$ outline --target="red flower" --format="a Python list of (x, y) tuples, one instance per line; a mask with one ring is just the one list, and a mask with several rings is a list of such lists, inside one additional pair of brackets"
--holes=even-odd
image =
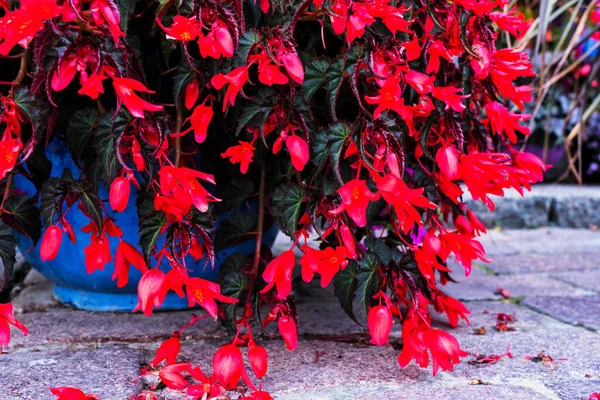
[(509, 32), (518, 39), (522, 38), (532, 24), (534, 20), (525, 20), (525, 16), (520, 11), (518, 14), (516, 4), (512, 9), (507, 12), (494, 12), (490, 13), (490, 19), (498, 25), (501, 30)]
[(150, 269), (144, 273), (138, 284), (138, 303), (134, 309), (134, 311), (141, 309), (145, 315), (150, 316), (152, 313), (152, 307), (161, 307), (167, 292), (165, 273), (158, 269)]
[(160, 380), (169, 388), (175, 390), (181, 390), (188, 386), (188, 382), (182, 375), (183, 372), (189, 372), (191, 368), (191, 363), (177, 363), (175, 364), (167, 365), (161, 369), (158, 373)]
[(496, 134), (500, 135), (504, 132), (511, 143), (517, 143), (517, 137), (515, 131), (521, 132), (524, 135), (528, 136), (530, 133), (530, 128), (520, 125), (519, 122), (528, 120), (531, 116), (530, 114), (518, 114), (509, 112), (507, 108), (496, 102), (490, 102), (485, 105), (485, 111), (488, 119), (481, 120), (483, 124), (489, 124), (492, 132)]
[(425, 94), (429, 93), (433, 90), (435, 77), (430, 76), (416, 71), (412, 70), (403, 76), (409, 85), (413, 87), (418, 94)]
[(302, 171), (309, 160), (309, 148), (307, 143), (303, 139), (296, 135), (292, 134), (287, 137), (286, 142), (286, 146), (290, 154), (291, 158), (292, 164), (297, 171)]
[(255, 341), (251, 339), (248, 345), (249, 349), (248, 353), (248, 357), (252, 370), (257, 378), (260, 379), (266, 375), (268, 367), (268, 354), (265, 348), (261, 346), (256, 345)]
[(190, 129), (194, 131), (195, 139), (197, 143), (203, 143), (207, 136), (208, 127), (214, 115), (214, 112), (212, 108), (203, 104), (196, 107), (188, 119), (191, 123), (191, 127), (183, 133), (187, 133)]
[(248, 79), (248, 66), (242, 66), (233, 70), (229, 73), (225, 75), (221, 74), (216, 75), (211, 78), (211, 82), (212, 86), (219, 90), (229, 83), (223, 103), (223, 113), (226, 109), (228, 103), (233, 106), (235, 103), (235, 99)]
[(333, 30), (336, 35), (340, 35), (344, 33), (346, 29), (347, 19), (349, 7), (348, 0), (336, 0), (331, 7), (333, 13), (329, 14)]
[(173, 19), (173, 22), (170, 28), (164, 27), (159, 19), (156, 20), (161, 29), (167, 34), (167, 38), (184, 42), (190, 41), (196, 39), (201, 32), (201, 28), (196, 18), (188, 18), (177, 14)]
[(304, 78), (304, 68), (298, 56), (295, 52), (287, 52), (281, 57), (281, 61), (283, 65), (290, 77), (299, 84), (302, 85)]
[(429, 60), (426, 67), (426, 73), (429, 74), (438, 72), (440, 65), (440, 57), (445, 59), (448, 61), (452, 61), (452, 57), (448, 51), (445, 47), (443, 41), (435, 40), (437, 41), (432, 41), (427, 49), (427, 54), (429, 54)]
[(119, 101), (123, 102), (127, 108), (134, 117), (143, 118), (144, 116), (144, 110), (152, 112), (163, 110), (163, 106), (151, 104), (138, 96), (134, 91), (139, 91), (147, 93), (153, 93), (155, 92), (150, 90), (139, 81), (129, 78), (113, 78), (113, 85), (118, 97)]
[(46, 261), (54, 259), (57, 255), (62, 241), (62, 237), (63, 231), (57, 226), (54, 225), (47, 228), (42, 239), (40, 247), (40, 258), (42, 261)]
[(84, 249), (85, 257), (85, 262), (87, 273), (90, 274), (97, 270), (103, 270), (105, 265), (113, 259), (110, 250), (110, 243), (108, 237), (104, 234), (92, 234), (90, 244)]
[(353, 179), (345, 184), (337, 190), (342, 199), (342, 203), (335, 209), (328, 212), (334, 215), (337, 215), (344, 211), (346, 211), (349, 217), (360, 227), (366, 226), (366, 211), (370, 201), (374, 201), (379, 198), (379, 194), (372, 193), (366, 185), (366, 181), (358, 179)]
[(452, 86), (447, 87), (434, 87), (432, 93), (435, 98), (442, 101), (446, 103), (445, 109), (447, 110), (450, 108), (457, 112), (465, 111), (466, 107), (461, 100), (470, 97), (470, 95), (466, 95), (462, 96), (455, 94), (463, 89)]
[(433, 363), (433, 375), (436, 375), (440, 366), (442, 370), (451, 371), (454, 365), (460, 363), (460, 357), (466, 357), (469, 353), (462, 350), (456, 338), (450, 334), (441, 330), (431, 329), (425, 333), (424, 339), (425, 343), (430, 349)]
[(236, 387), (241, 377), (245, 379), (244, 380), (251, 388), (256, 389), (248, 377), (244, 365), (242, 354), (238, 347), (232, 344), (222, 346), (214, 355), (212, 362), (214, 374), (218, 383), (227, 389), (232, 389)]
[(82, 86), (79, 90), (77, 94), (86, 95), (93, 99), (97, 99), (100, 93), (104, 93), (103, 82), (108, 77), (101, 73), (94, 73), (88, 76), (90, 77), (84, 78), (84, 74), (80, 74), (80, 82)]
[(14, 11), (8, 11), (0, 20), (0, 55), (6, 56), (15, 45), (19, 44), (25, 48), (37, 32), (43, 28), (43, 21), (55, 17), (61, 12), (61, 8), (57, 6), (56, 0), (21, 0), (19, 9)]
[[(259, 391), (251, 392), (250, 397), (243, 397), (238, 400), (273, 400), (272, 396), (267, 392), (261, 390)], [(261, 0), (261, 5), (263, 1), (269, 1), (267, 0)], [(589, 399), (592, 400), (594, 399)]]
[(50, 391), (54, 396), (58, 396), (56, 400), (99, 400), (99, 398), (92, 394), (86, 394), (79, 389), (70, 387), (59, 387), (55, 388), (51, 388)]
[(108, 25), (115, 43), (118, 43), (120, 37), (124, 37), (125, 33), (120, 29), (120, 16), (118, 8), (112, 0), (94, 0), (91, 5), (90, 8), (93, 18), (97, 25), (102, 25), (105, 21)]
[(466, 277), (470, 274), (472, 267), (472, 260), (479, 259), (485, 262), (491, 261), (485, 257), (485, 251), (480, 242), (465, 236), (457, 232), (447, 232), (440, 236), (444, 248), (454, 253), (456, 258), (456, 262), (462, 264), (464, 268)]
[(344, 269), (347, 265), (346, 255), (347, 251), (343, 246), (336, 247), (338, 248), (328, 247), (323, 250), (317, 250), (307, 247), (300, 263), (302, 267), (302, 279), (308, 283), (313, 279), (315, 273), (318, 272), (321, 276), (321, 285), (323, 288), (327, 287), (335, 275), (340, 269)]
[(415, 223), (422, 226), (423, 224), (420, 213), (413, 207), (419, 207), (424, 208), (435, 209), (436, 205), (423, 196), (424, 188), (413, 189), (409, 189), (404, 181), (393, 175), (386, 175), (377, 182), (377, 187), (385, 200), (394, 207), (402, 231), (406, 234), (412, 229)]
[(340, 235), (345, 249), (347, 257), (353, 259), (357, 257), (355, 240), (353, 235), (347, 225), (342, 225), (340, 228)]
[(291, 282), (293, 269), (295, 265), (295, 256), (292, 250), (286, 250), (269, 263), (262, 275), (263, 279), (269, 284), (261, 290), (261, 293), (265, 293), (270, 290), (273, 286), (277, 285), (277, 297), (282, 300), (286, 298), (291, 292), (292, 285)]
[(130, 183), (128, 179), (123, 177), (117, 177), (111, 184), (110, 188), (109, 197), (109, 203), (111, 207), (114, 211), (121, 212), (125, 210), (127, 206), (129, 198), (130, 192)]
[(476, 77), (480, 79), (484, 79), (488, 77), (491, 70), (491, 53), (487, 46), (481, 43), (475, 43), (472, 47), (474, 53), (478, 55), (479, 59), (473, 57), (471, 60), (471, 66)]
[(420, 44), (418, 38), (414, 33), (412, 41), (401, 43), (405, 50), (407, 52), (405, 53), (407, 61), (413, 61), (419, 58), (421, 54), (421, 49)]
[(379, 346), (390, 343), (388, 339), (392, 328), (393, 321), (391, 312), (388, 307), (379, 305), (371, 308), (368, 314), (368, 326), (371, 337), (371, 343)]
[(19, 321), (14, 317), (12, 304), (8, 303), (4, 304), (0, 304), (0, 354), (7, 348), (10, 341), (10, 324), (21, 330), (26, 337), (28, 334), (28, 330), (23, 323)]
[(247, 172), (250, 164), (253, 160), (255, 147), (254, 149), (252, 143), (240, 141), (238, 145), (230, 147), (225, 152), (221, 154), (221, 157), (224, 158), (230, 157), (230, 162), (233, 164), (240, 163), (240, 171), (243, 175)]
[(218, 202), (221, 200), (211, 194), (196, 180), (199, 179), (215, 184), (214, 178), (212, 175), (184, 167), (163, 166), (159, 171), (159, 179), (162, 195), (155, 196), (155, 208), (172, 214), (179, 219), (185, 214), (193, 204), (200, 212), (207, 212), (209, 202)]
[(186, 87), (184, 97), (184, 102), (185, 106), (189, 111), (194, 106), (198, 98), (199, 94), (199, 85), (197, 80), (193, 79)]
[(225, 296), (221, 294), (220, 288), (219, 284), (199, 278), (189, 278), (186, 282), (186, 289), (189, 307), (193, 307), (196, 303), (202, 306), (216, 321), (218, 308), (215, 300), (227, 303), (238, 303), (237, 299)]
[(257, 62), (258, 64), (259, 81), (265, 85), (270, 86), (274, 84), (282, 85), (288, 83), (289, 79), (280, 69), (279, 65), (274, 64), (268, 54), (264, 50), (260, 53), (250, 58), (253, 62)]
[(161, 344), (156, 353), (155, 357), (149, 364), (150, 366), (155, 367), (163, 361), (166, 361), (166, 365), (170, 365), (175, 364), (178, 355), (181, 347), (179, 338), (178, 334), (166, 340)]
[(117, 279), (117, 287), (121, 288), (127, 285), (128, 281), (129, 267), (132, 265), (143, 273), (147, 272), (148, 268), (145, 260), (142, 254), (134, 247), (128, 243), (121, 240), (117, 248), (115, 258), (115, 269), (113, 273), (112, 280)]
[(21, 150), (23, 145), (20, 139), (13, 139), (9, 138), (2, 141), (0, 141), (0, 179), (4, 179), (6, 177), (7, 173), (13, 170), (17, 160), (19, 153)]
[(438, 261), (438, 256), (442, 262), (446, 260), (447, 254), (443, 253), (442, 242), (434, 233), (433, 229), (431, 229), (425, 236), (423, 240), (422, 247), (418, 248), (416, 246), (412, 249), (414, 253), (414, 257), (420, 271), (425, 278), (430, 281), (434, 281), (434, 268), (440, 271), (451, 272), (448, 268), (444, 266)]
[(399, 82), (400, 82), (400, 78), (396, 76), (390, 76), (385, 82), (379, 91), (379, 96), (365, 96), (366, 102), (370, 104), (378, 104), (378, 105), (374, 112), (374, 118), (378, 119), (381, 113), (386, 110), (393, 110), (404, 119), (412, 119), (412, 115), (409, 110), (404, 104), (404, 100), (402, 96), (402, 91)]
[(457, 179), (459, 176), (459, 154), (457, 150), (453, 147), (444, 145), (437, 151), (436, 156), (436, 161), (441, 171), (444, 175), (450, 179)]
[(52, 77), (51, 82), (51, 86), (54, 91), (60, 91), (66, 88), (74, 78), (77, 72), (78, 68), (78, 55), (74, 52), (62, 57), (59, 62), (57, 68)]
[(297, 330), (296, 323), (293, 318), (288, 316), (284, 316), (279, 319), (278, 324), (278, 329), (285, 343), (288, 350), (292, 350), (296, 349), (297, 345)]
[(209, 33), (205, 36), (201, 34), (198, 39), (198, 42), (200, 53), (203, 58), (210, 57), (217, 59), (223, 56), (228, 58), (233, 56), (234, 52), (234, 43), (231, 34), (224, 23), (217, 19), (213, 24)]
[(457, 327), (459, 317), (465, 320), (469, 325), (470, 323), (467, 314), (471, 313), (465, 306), (462, 302), (452, 297), (446, 295), (441, 292), (437, 292), (434, 300), (434, 304), (436, 311), (446, 313), (450, 324), (453, 327)]

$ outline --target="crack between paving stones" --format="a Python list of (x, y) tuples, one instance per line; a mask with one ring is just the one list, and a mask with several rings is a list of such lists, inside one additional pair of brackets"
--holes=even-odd
[(574, 324), (557, 318), (552, 315), (547, 313), (536, 307), (535, 307), (521, 303), (517, 306), (527, 309), (536, 313), (547, 317), (562, 324), (567, 325), (573, 327), (582, 328), (586, 330), (594, 333), (598, 333), (598, 331), (592, 328), (590, 328), (581, 324), (577, 323)]

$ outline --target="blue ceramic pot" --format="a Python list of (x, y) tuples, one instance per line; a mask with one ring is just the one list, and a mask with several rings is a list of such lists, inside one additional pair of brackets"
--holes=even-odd
[[(22, 235), (18, 235), (18, 244), (26, 260), (43, 275), (54, 283), (55, 296), (61, 302), (81, 309), (97, 311), (132, 311), (138, 301), (137, 286), (142, 274), (135, 267), (130, 268), (128, 284), (123, 288), (118, 288), (112, 278), (114, 262), (107, 263), (102, 271), (96, 271), (92, 274), (87, 274), (84, 261), (84, 248), (91, 242), (88, 234), (77, 235), (77, 241), (74, 245), (65, 234), (57, 257), (51, 261), (41, 262), (39, 252), (40, 242), (31, 250), (32, 240)], [(236, 252), (250, 254), (254, 252), (255, 240), (250, 240), (231, 247), (215, 255), (214, 270), (210, 263), (203, 259), (196, 263), (190, 255), (186, 260), (190, 275), (214, 281), (218, 275), (220, 263), (230, 255)], [(127, 209), (120, 213), (114, 212), (108, 207), (109, 215), (116, 219), (116, 224), (123, 230), (123, 240), (134, 245), (139, 242), (137, 212), (135, 206), (136, 194), (132, 191)], [(46, 153), (52, 165), (51, 177), (60, 177), (65, 168), (70, 170), (76, 179), (80, 172), (62, 142), (55, 140), (48, 147)], [(76, 234), (91, 221), (74, 206), (68, 213), (67, 217)], [(179, 297), (173, 291), (167, 295), (162, 309), (176, 309), (187, 308), (187, 299)], [(15, 175), (15, 187), (24, 191), (31, 195), (35, 194), (35, 187), (25, 178)], [(273, 225), (263, 236), (263, 243), (271, 247), (278, 232), (277, 226)], [(110, 237), (111, 252), (114, 257), (119, 239)], [(215, 226), (227, 219), (228, 213), (216, 217)], [(102, 199), (108, 199), (108, 192), (101, 186), (99, 193)], [(251, 208), (253, 212), (257, 212), (257, 202), (240, 208)], [(156, 260), (152, 259), (152, 266), (156, 265)]]

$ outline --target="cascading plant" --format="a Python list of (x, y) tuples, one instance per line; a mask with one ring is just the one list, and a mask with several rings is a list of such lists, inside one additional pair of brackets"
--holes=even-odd
[[(61, 241), (90, 236), (86, 266), (91, 274), (115, 258), (117, 285), (126, 285), (130, 266), (141, 270), (138, 309), (150, 316), (171, 290), (207, 310), (181, 329), (209, 316), (220, 319), (236, 336), (214, 354), (212, 375), (177, 359), (180, 331), (163, 343), (142, 375), (155, 375), (167, 386), (201, 398), (217, 396), (237, 387), (241, 378), (251, 390), (244, 399), (270, 399), (245, 372), (244, 352), (257, 380), (267, 373), (268, 356), (258, 337), (261, 331), (272, 337), (275, 325), (290, 351), (297, 346), (298, 313), (293, 299), (294, 269), (299, 269), (304, 283), (319, 277), (322, 288), (333, 285), (342, 309), (354, 320), (368, 327), (373, 345), (386, 345), (394, 321), (402, 325), (402, 349), (397, 360), (402, 368), (413, 360), (422, 367), (451, 370), (466, 354), (451, 334), (431, 326), (430, 308), (446, 314), (452, 327), (469, 314), (467, 307), (441, 290), (459, 264), (468, 276), (475, 260), (487, 261), (478, 237), (486, 229), (462, 199), (465, 190), (493, 210), (492, 194), (501, 196), (506, 188), (522, 191), (541, 179), (546, 166), (536, 156), (518, 151), (517, 135), (530, 133), (521, 123), (528, 118), (514, 111), (532, 98), (527, 82), (535, 74), (526, 54), (511, 48), (495, 49), (500, 30), (515, 35), (529, 26), (522, 16), (506, 10), (507, 0), (408, 1), (380, 0), (212, 0), (25, 0), (0, 2), (1, 111), (0, 174), (2, 185), (0, 252), (8, 275), (14, 263), (16, 242), (11, 229), (41, 242), (41, 259), (50, 260), (60, 252)], [(221, 266), (219, 283), (189, 277), (185, 255), (214, 257), (214, 237), (227, 241), (256, 238), (256, 252), (250, 256), (233, 254)], [(138, 193), (140, 243), (122, 242), (112, 255), (106, 238), (122, 233), (106, 210), (124, 211), (132, 190)], [(65, 141), (80, 171), (49, 179), (44, 148), (52, 141)], [(262, 233), (273, 220), (291, 240), (289, 250), (275, 256), (261, 245)], [(213, 217), (251, 200), (258, 199), (258, 217), (240, 212), (217, 230), (211, 228)], [(9, 323), (27, 331), (14, 317), (10, 303), (0, 305), (0, 348), (8, 346)], [(91, 220), (84, 232), (73, 232), (68, 212), (77, 207)], [(31, 198), (13, 186), (15, 175), (25, 176), (37, 186), (38, 194)], [(54, 388), (57, 397), (77, 388)], [(158, 259), (163, 269), (149, 267), (151, 258)], [(110, 191), (108, 200), (98, 194), (102, 186)]]

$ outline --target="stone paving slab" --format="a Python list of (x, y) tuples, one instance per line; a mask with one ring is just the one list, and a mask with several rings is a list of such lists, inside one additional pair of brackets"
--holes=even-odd
[(561, 254), (574, 255), (600, 252), (600, 231), (594, 231), (586, 229), (560, 228), (552, 227), (553, 228), (527, 229), (520, 230), (508, 229), (499, 231), (489, 230), (487, 235), (481, 239), (483, 245), (490, 243), (500, 246), (508, 246), (521, 254), (537, 254), (552, 255)]
[(570, 272), (556, 273), (551, 275), (552, 277), (571, 284), (579, 287), (598, 292), (600, 292), (600, 270), (594, 270), (592, 271), (584, 271)]
[(594, 293), (591, 291), (579, 288), (575, 288), (570, 284), (557, 280), (545, 275), (536, 274), (503, 275), (499, 276), (482, 274), (475, 268), (469, 277), (459, 274), (454, 274), (453, 277), (459, 284), (449, 283), (444, 286), (440, 287), (443, 292), (451, 296), (459, 299), (468, 301), (481, 300), (498, 300), (503, 298), (498, 291), (499, 287), (511, 292), (513, 298), (519, 298), (527, 296), (553, 296), (568, 293), (572, 295), (589, 295)]
[(133, 394), (138, 393), (140, 389), (139, 384), (134, 384), (130, 381), (137, 376), (139, 370), (140, 354), (138, 350), (114, 346), (108, 346), (96, 349), (74, 350), (65, 349), (35, 352), (20, 352), (0, 355), (0, 399), (5, 400), (44, 400), (57, 399), (50, 393), (49, 388), (65, 386), (77, 387), (89, 393), (97, 394), (102, 400), (122, 400)]
[(600, 330), (600, 295), (591, 295), (589, 296), (542, 296), (527, 298), (523, 301), (524, 305), (537, 311), (548, 315), (560, 321), (575, 325), (580, 325), (592, 330)]
[(497, 255), (492, 257), (492, 261), (488, 263), (476, 263), (479, 265), (498, 274), (538, 273), (543, 272), (581, 271), (593, 269), (600, 269), (600, 250), (598, 253), (578, 254), (555, 254), (551, 255), (539, 254)]
[[(25, 337), (15, 330), (11, 344), (11, 348), (34, 347), (49, 345), (65, 345), (83, 343), (103, 343), (112, 342), (145, 343), (164, 340), (190, 320), (192, 311), (165, 312), (155, 312), (151, 318), (139, 313), (102, 313), (83, 311), (63, 307), (53, 309), (43, 312), (33, 312), (23, 314), (17, 317), (29, 328), (29, 335)], [(228, 336), (217, 322), (208, 321), (204, 323), (198, 323), (184, 332), (186, 336), (197, 339), (218, 339)], [(200, 309), (192, 312), (201, 314)]]

